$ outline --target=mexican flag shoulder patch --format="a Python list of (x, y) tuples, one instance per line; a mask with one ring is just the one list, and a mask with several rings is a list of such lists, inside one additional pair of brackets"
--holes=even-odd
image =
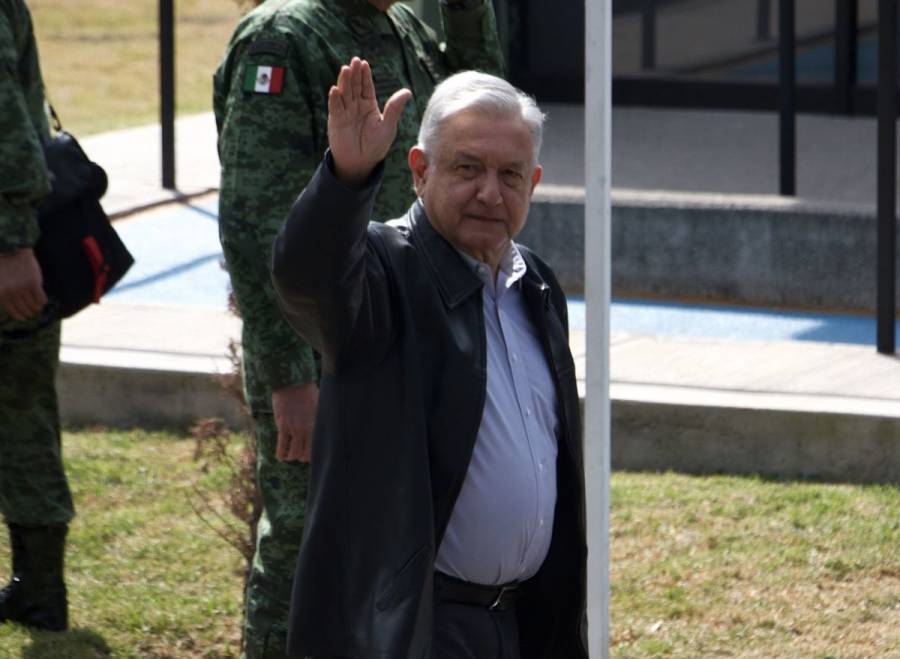
[(279, 94), (282, 92), (285, 68), (280, 66), (258, 65), (250, 66), (246, 69), (243, 88), (244, 92), (252, 92), (264, 94)]

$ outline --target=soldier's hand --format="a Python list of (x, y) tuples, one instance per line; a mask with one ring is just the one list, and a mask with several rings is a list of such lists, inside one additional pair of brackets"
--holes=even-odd
[(10, 253), (0, 253), (0, 307), (14, 320), (23, 321), (39, 314), (48, 301), (42, 287), (43, 281), (40, 267), (31, 248), (22, 248)]
[(402, 89), (394, 93), (385, 105), (383, 113), (379, 111), (370, 66), (365, 60), (354, 57), (350, 64), (342, 67), (336, 85), (331, 87), (328, 100), (328, 137), (337, 177), (346, 185), (354, 188), (365, 181), (379, 162), (385, 157), (396, 135), (399, 118), (412, 93), (407, 89)]
[(294, 461), (309, 462), (318, 398), (318, 386), (313, 382), (274, 390), (272, 394), (272, 404), (275, 424), (277, 429), (276, 458), (282, 461)]

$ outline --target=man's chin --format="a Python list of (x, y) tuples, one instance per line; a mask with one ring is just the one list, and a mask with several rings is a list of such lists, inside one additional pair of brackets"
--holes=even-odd
[(460, 247), (461, 251), (481, 262), (490, 263), (498, 256), (504, 254), (509, 247), (510, 241), (508, 237), (498, 240), (494, 236), (493, 239), (487, 239), (476, 241), (469, 241), (464, 245)]

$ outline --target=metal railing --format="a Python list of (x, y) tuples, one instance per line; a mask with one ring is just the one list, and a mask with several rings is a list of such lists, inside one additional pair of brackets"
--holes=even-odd
[[(897, 80), (897, 46), (898, 16), (896, 0), (878, 0), (878, 85), (874, 108), (878, 117), (877, 179), (876, 346), (879, 353), (896, 354), (896, 226), (897, 166), (896, 162)], [(779, 0), (778, 86), (777, 103), (779, 118), (779, 193), (793, 196), (796, 192), (796, 123), (797, 101), (796, 66), (796, 0)], [(835, 0), (835, 47), (834, 82), (829, 107), (823, 109), (846, 114), (867, 109), (859, 100), (857, 82), (858, 0)], [(641, 12), (641, 69), (650, 70), (656, 68), (656, 1), (646, 0), (639, 6), (625, 8)], [(772, 0), (759, 0), (757, 7), (757, 40), (768, 40)], [(674, 80), (670, 85), (677, 95), (680, 83)], [(721, 83), (698, 83), (712, 89)], [(656, 83), (644, 81), (649, 90)], [(718, 90), (727, 90), (723, 84)]]
[(796, 193), (796, 103), (795, 99), (796, 79), (795, 7), (795, 0), (781, 0), (779, 9), (779, 144), (780, 194), (792, 196)]
[(159, 32), (159, 67), (161, 144), (162, 188), (176, 190), (175, 145), (175, 35), (174, 0), (159, 0), (158, 14)]
[[(779, 114), (780, 194), (793, 195), (796, 190), (796, 115), (798, 108), (796, 70), (795, 0), (779, 0), (779, 58), (777, 95), (772, 100), (760, 91), (760, 86), (735, 83), (700, 83), (652, 80), (634, 81), (637, 86), (630, 89), (622, 81), (614, 82), (615, 96), (640, 105), (640, 96), (653, 105), (686, 105), (677, 101), (678, 96), (691, 98), (690, 106), (725, 107), (748, 109), (763, 109), (774, 100)], [(896, 219), (897, 17), (896, 0), (878, 0), (878, 87), (875, 107), (878, 116), (877, 193), (878, 219), (877, 255), (877, 350), (882, 353), (895, 353), (896, 287)], [(848, 113), (868, 109), (868, 104), (861, 101), (856, 82), (857, 18), (857, 0), (835, 0), (835, 64), (833, 89), (817, 96), (820, 110)], [(176, 189), (175, 146), (175, 35), (174, 0), (159, 0), (159, 56), (162, 187)], [(654, 68), (656, 63), (656, 0), (632, 0), (620, 3), (619, 11), (640, 11), (642, 27), (641, 68)], [(772, 0), (759, 0), (757, 7), (757, 39), (768, 39)], [(718, 103), (729, 91), (737, 97), (724, 104)], [(652, 90), (653, 103), (649, 102), (651, 96), (639, 90)], [(752, 87), (753, 102), (745, 92)], [(704, 88), (708, 91), (706, 98), (701, 92)]]
[(878, 169), (877, 190), (877, 212), (878, 216), (876, 269), (877, 277), (877, 351), (883, 354), (894, 354), (896, 340), (896, 202), (897, 168), (896, 162), (897, 78), (897, 13), (896, 0), (879, 0), (878, 55), (878, 135), (877, 158)]

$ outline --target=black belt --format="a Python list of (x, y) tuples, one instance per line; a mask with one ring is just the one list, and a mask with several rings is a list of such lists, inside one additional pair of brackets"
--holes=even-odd
[(477, 606), (493, 610), (506, 610), (512, 608), (519, 593), (520, 583), (516, 582), (498, 586), (487, 586), (464, 581), (439, 572), (435, 572), (434, 585), (436, 598), (441, 601)]

